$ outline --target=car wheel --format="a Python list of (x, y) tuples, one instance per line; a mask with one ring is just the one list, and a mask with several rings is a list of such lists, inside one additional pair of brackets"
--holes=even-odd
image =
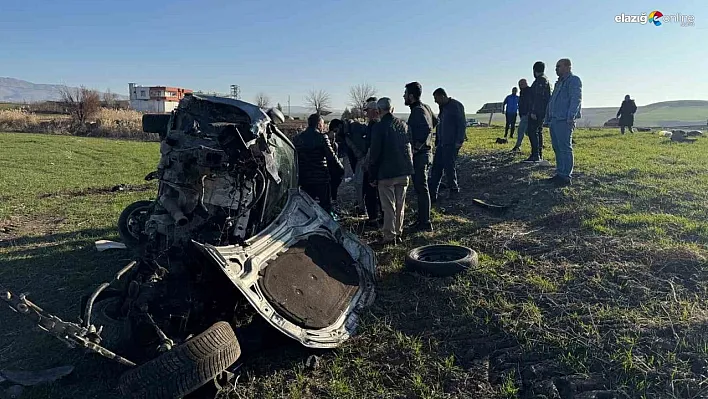
[(142, 201), (138, 201), (131, 204), (123, 210), (119, 218), (118, 223), (119, 236), (124, 244), (129, 247), (137, 247), (145, 237), (143, 232), (153, 201), (144, 200)]
[(451, 276), (478, 265), (478, 254), (473, 250), (466, 247), (454, 245), (429, 245), (416, 248), (410, 251), (405, 260), (405, 265), (411, 269), (424, 274), (437, 277), (444, 277)]
[(114, 352), (121, 352), (125, 350), (130, 343), (131, 331), (131, 326), (128, 318), (119, 318), (121, 299), (120, 297), (112, 297), (95, 302), (92, 309), (91, 322), (96, 328), (103, 327), (101, 334), (101, 346)]
[(226, 322), (218, 322), (197, 336), (149, 361), (130, 370), (121, 376), (120, 387), (121, 392), (124, 397), (157, 399), (180, 398), (196, 390), (211, 380), (235, 362), (241, 354), (240, 345), (231, 326)]

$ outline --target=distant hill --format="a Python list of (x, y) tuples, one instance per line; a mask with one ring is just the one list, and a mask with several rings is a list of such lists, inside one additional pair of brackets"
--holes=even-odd
[[(13, 78), (0, 77), (0, 102), (17, 103), (27, 102), (28, 103), (46, 101), (56, 101), (62, 99), (58, 91), (63, 85), (51, 84), (38, 84)], [(127, 96), (118, 95), (118, 99), (125, 100)]]
[[(708, 120), (708, 101), (698, 100), (678, 100), (654, 103), (638, 107), (635, 117), (635, 126), (656, 127), (663, 127), (668, 128), (678, 126), (705, 126)], [(608, 120), (615, 117), (620, 105), (614, 107), (582, 108), (582, 117), (578, 122), (578, 126), (601, 126)], [(489, 122), (489, 114), (467, 114), (468, 118), (475, 118), (484, 123)], [(504, 116), (500, 114), (495, 114), (491, 123), (504, 125)]]

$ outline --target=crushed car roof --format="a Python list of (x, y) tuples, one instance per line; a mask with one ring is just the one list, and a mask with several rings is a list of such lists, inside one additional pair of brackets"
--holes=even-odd
[(271, 120), (264, 111), (256, 105), (250, 103), (235, 99), (225, 97), (209, 96), (205, 95), (191, 94), (192, 97), (202, 100), (233, 106), (242, 110), (247, 113), (251, 120), (254, 124), (262, 120), (268, 122)]

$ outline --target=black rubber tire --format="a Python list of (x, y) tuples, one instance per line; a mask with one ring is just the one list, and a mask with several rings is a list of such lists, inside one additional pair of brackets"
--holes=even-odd
[(92, 309), (91, 319), (91, 323), (97, 327), (103, 326), (101, 337), (101, 346), (119, 354), (126, 350), (130, 344), (131, 332), (131, 327), (130, 322), (127, 318), (123, 319), (118, 319), (111, 315), (119, 311), (118, 306), (121, 300), (121, 297), (110, 297), (96, 302), (95, 302)]
[[(121, 213), (118, 220), (118, 229), (121, 240), (127, 247), (137, 248), (146, 237), (144, 234), (141, 234), (131, 231), (129, 224), (135, 216), (137, 212), (146, 212), (152, 205), (154, 201), (142, 200), (133, 203), (127, 206)], [(144, 224), (140, 229), (144, 228)]]
[(454, 245), (429, 245), (416, 248), (410, 251), (406, 257), (405, 264), (408, 268), (427, 275), (438, 277), (446, 277), (451, 276), (471, 268), (477, 267), (478, 263), (478, 254), (473, 250), (466, 247)]
[(208, 382), (235, 362), (240, 356), (241, 352), (239, 343), (231, 326), (226, 322), (218, 322), (202, 333), (156, 358), (136, 367), (122, 375), (120, 381), (120, 389), (123, 397), (165, 399), (180, 398), (196, 390)]

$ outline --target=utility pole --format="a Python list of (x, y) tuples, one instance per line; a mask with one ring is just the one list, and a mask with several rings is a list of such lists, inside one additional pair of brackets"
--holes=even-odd
[(233, 84), (229, 87), (231, 88), (231, 92), (230, 96), (235, 99), (240, 99), (240, 87), (237, 85), (233, 85)]

